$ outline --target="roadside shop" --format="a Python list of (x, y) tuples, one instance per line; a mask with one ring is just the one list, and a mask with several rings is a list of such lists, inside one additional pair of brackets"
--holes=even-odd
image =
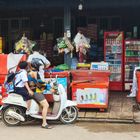
[[(105, 4), (103, 0), (76, 0), (60, 0), (59, 2), (55, 0), (50, 1), (48, 0), (38, 1), (29, 0), (25, 2), (21, 1), (21, 0), (13, 2), (0, 0), (1, 1), (0, 10), (0, 36), (3, 43), (0, 46), (1, 53), (6, 53), (13, 52), (15, 43), (21, 38), (23, 34), (28, 38), (37, 42), (39, 45), (42, 52), (51, 62), (53, 66), (65, 63), (69, 66), (65, 69), (67, 74), (64, 74), (68, 81), (68, 88), (71, 86), (72, 93), (68, 97), (74, 100), (77, 93), (77, 100), (79, 103), (79, 107), (88, 107), (95, 108), (93, 107), (107, 108), (108, 100), (108, 90), (117, 91), (130, 91), (132, 86), (133, 74), (135, 67), (138, 67), (140, 62), (139, 58), (140, 34), (138, 11), (139, 13), (140, 2), (127, 0), (122, 4), (121, 0), (110, 0)], [(80, 41), (76, 37), (79, 32), (83, 34), (82, 39), (83, 46), (77, 45)], [(85, 93), (93, 91), (95, 87), (95, 93), (91, 93), (88, 97)], [(63, 72), (53, 73), (54, 75), (62, 75)], [(6, 14), (5, 11), (5, 5), (8, 5)], [(46, 77), (49, 77), (47, 69), (46, 71)], [(99, 93), (97, 96), (96, 91)], [(96, 100), (97, 98), (101, 101)]]

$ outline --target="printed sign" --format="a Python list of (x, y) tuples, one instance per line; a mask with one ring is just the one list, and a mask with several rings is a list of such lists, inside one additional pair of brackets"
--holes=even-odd
[(83, 89), (77, 89), (76, 94), (76, 99), (78, 104), (90, 104), (101, 105), (105, 105), (107, 100), (108, 93), (108, 89), (92, 88), (87, 88)]
[[(65, 77), (63, 78), (57, 78), (57, 80), (58, 84), (62, 84), (65, 89), (66, 93), (67, 91), (67, 78)], [(52, 79), (52, 80), (56, 78), (47, 78), (44, 80), (47, 82), (51, 80)], [(51, 92), (49, 91), (45, 92), (42, 94), (51, 94)], [(46, 85), (49, 86), (49, 84)]]

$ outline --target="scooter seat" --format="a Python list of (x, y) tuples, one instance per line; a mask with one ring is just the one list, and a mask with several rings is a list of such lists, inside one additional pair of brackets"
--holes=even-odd
[(15, 93), (11, 93), (8, 95), (9, 96), (3, 99), (3, 103), (7, 104), (20, 105), (26, 107), (27, 107), (26, 101), (24, 101), (22, 96)]
[(15, 97), (22, 98), (22, 96), (16, 93), (10, 93), (9, 96), (11, 97)]

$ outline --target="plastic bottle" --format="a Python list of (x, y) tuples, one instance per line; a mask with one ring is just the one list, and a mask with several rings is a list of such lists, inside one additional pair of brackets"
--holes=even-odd
[(77, 58), (72, 58), (71, 70), (72, 69), (74, 69), (74, 71), (77, 67), (78, 62)]

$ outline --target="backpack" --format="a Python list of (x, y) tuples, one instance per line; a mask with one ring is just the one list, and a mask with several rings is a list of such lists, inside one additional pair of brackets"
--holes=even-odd
[[(8, 93), (13, 92), (14, 92), (15, 84), (15, 76), (21, 72), (14, 72), (16, 73), (12, 72), (8, 72), (7, 76), (5, 80), (4, 85)], [(20, 81), (16, 83), (16, 85), (20, 83), (21, 81), (20, 79)]]
[(5, 82), (8, 83), (12, 82), (15, 78), (16, 74), (17, 73), (11, 72), (9, 74), (8, 72), (7, 78)]
[(46, 66), (45, 65), (45, 64), (43, 60), (39, 58), (32, 58), (31, 65), (34, 69), (35, 68), (38, 72), (39, 71), (39, 67), (42, 65)]

